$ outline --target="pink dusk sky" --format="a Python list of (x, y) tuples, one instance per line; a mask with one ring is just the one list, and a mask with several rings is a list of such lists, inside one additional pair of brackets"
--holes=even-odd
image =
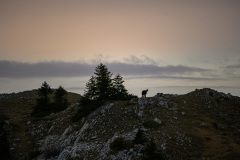
[(62, 85), (65, 89), (82, 94), (86, 83), (97, 65), (101, 62), (105, 64), (113, 74), (119, 73), (124, 77), (126, 89), (131, 93), (139, 95), (142, 89), (149, 89), (149, 95), (152, 96), (159, 92), (182, 94), (193, 90), (197, 88), (210, 87), (216, 90), (240, 96), (240, 1), (236, 0), (130, 0), (37, 0), (0, 0), (0, 93), (17, 92), (32, 89), (39, 88), (43, 81), (47, 81), (53, 88)]

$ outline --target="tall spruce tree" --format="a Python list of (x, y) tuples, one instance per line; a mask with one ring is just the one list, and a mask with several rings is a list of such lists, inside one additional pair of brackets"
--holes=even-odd
[(112, 73), (110, 72), (106, 66), (101, 63), (95, 68), (95, 73), (94, 71), (95, 76), (92, 76), (88, 82), (86, 86), (86, 89), (84, 95), (86, 97), (93, 100), (102, 100), (100, 101), (108, 100), (111, 98), (113, 87), (113, 85), (111, 77), (112, 77)]
[(95, 73), (96, 77), (96, 82), (97, 90), (96, 94), (98, 95), (98, 100), (106, 100), (110, 99), (112, 91), (113, 86), (111, 76), (112, 78), (112, 73), (110, 72), (106, 66), (101, 63), (100, 64), (100, 65), (96, 67), (94, 75)]

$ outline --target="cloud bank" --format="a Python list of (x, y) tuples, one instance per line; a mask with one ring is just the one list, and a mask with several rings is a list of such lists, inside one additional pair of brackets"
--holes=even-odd
[[(29, 78), (56, 77), (77, 77), (90, 76), (94, 74), (95, 67), (99, 64), (93, 64), (82, 62), (68, 62), (54, 61), (46, 62), (30, 63), (26, 63), (11, 61), (0, 61), (0, 78), (12, 78), (16, 79)], [(173, 65), (159, 66), (155, 64), (147, 64), (137, 63), (135, 64), (131, 63), (131, 64), (123, 62), (109, 62), (105, 63), (108, 68), (112, 73), (116, 74), (118, 73), (122, 75), (126, 76), (130, 78), (163, 78), (178, 79), (207, 80), (212, 78), (195, 77), (191, 77), (194, 75), (199, 75), (213, 72), (211, 69), (207, 69), (182, 65)], [(213, 80), (217, 80), (214, 77)]]
[(240, 63), (238, 64), (225, 66), (226, 69), (239, 69), (240, 67)]

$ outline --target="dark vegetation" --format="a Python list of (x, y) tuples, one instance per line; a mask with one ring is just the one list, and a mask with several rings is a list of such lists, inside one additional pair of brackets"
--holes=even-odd
[(123, 137), (119, 137), (117, 138), (110, 144), (110, 148), (113, 150), (119, 151), (127, 149), (130, 149), (133, 145), (132, 141), (124, 139)]
[[(80, 100), (81, 105), (79, 109), (75, 115), (73, 115), (72, 120), (77, 121), (82, 118), (87, 116), (99, 107), (112, 101), (121, 100), (127, 100), (138, 97), (131, 94), (129, 94), (124, 85), (123, 86), (124, 81), (120, 74), (117, 74), (113, 79), (111, 73), (106, 66), (101, 63), (96, 67), (94, 74), (96, 74), (90, 78), (86, 85), (86, 89), (83, 96)], [(51, 114), (52, 113), (58, 112), (66, 109), (69, 104), (66, 98), (67, 93), (65, 89), (61, 86), (54, 91), (52, 90), (45, 80), (42, 86), (38, 90), (38, 95), (39, 97), (36, 102), (37, 102), (32, 113), (32, 116), (37, 117), (43, 117)], [(54, 92), (53, 101), (52, 103), (51, 101), (50, 95)]]
[(52, 103), (49, 95), (53, 93), (53, 89), (45, 82), (42, 84), (41, 88), (38, 89), (38, 94), (39, 98), (37, 100), (37, 104), (36, 104), (32, 113), (32, 116), (37, 117), (43, 117), (48, 115), (52, 113), (58, 112), (63, 110), (66, 109), (69, 103), (67, 99), (66, 100), (67, 91), (61, 86), (59, 86), (59, 88), (55, 90), (53, 99), (55, 100)]
[(124, 81), (120, 74), (117, 74), (112, 80), (112, 74), (108, 69), (106, 66), (101, 63), (96, 67), (94, 74), (96, 74), (90, 78), (86, 85), (86, 89), (83, 96), (80, 101), (81, 107), (78, 111), (72, 118), (73, 122), (81, 119), (82, 118), (87, 116), (92, 112), (102, 105), (107, 103), (111, 101), (122, 100), (127, 100), (138, 97), (131, 94), (129, 94), (124, 85), (123, 86)]
[(54, 157), (60, 154), (61, 151), (63, 150), (62, 147), (58, 146), (49, 146), (44, 149), (45, 150), (44, 152), (44, 156), (47, 160), (48, 159), (52, 157)]
[(66, 109), (66, 108), (69, 104), (68, 100), (66, 99), (67, 91), (61, 86), (59, 86), (59, 87), (56, 91), (54, 95), (54, 105), (58, 107), (60, 109), (58, 110), (62, 110)]
[(112, 74), (108, 69), (106, 66), (101, 63), (96, 67), (95, 72), (94, 71), (95, 76), (91, 76), (90, 80), (88, 81), (86, 85), (86, 89), (84, 95), (84, 97), (90, 100), (97, 101), (120, 100), (128, 100), (136, 96), (129, 94), (124, 85), (123, 86), (124, 81), (120, 74), (117, 74), (112, 80)]
[(103, 101), (91, 100), (85, 97), (81, 97), (80, 103), (81, 105), (77, 112), (77, 113), (72, 116), (72, 121), (74, 122), (80, 120), (82, 118), (87, 116), (94, 111), (99, 107), (105, 104)]
[(144, 132), (140, 129), (138, 129), (138, 131), (133, 141), (134, 144), (144, 144), (146, 141), (147, 140), (144, 134)]
[(143, 126), (146, 128), (157, 128), (161, 126), (162, 125), (152, 120), (148, 120), (143, 122)]
[(165, 160), (165, 159), (163, 155), (159, 150), (157, 147), (156, 143), (152, 140), (145, 146), (144, 152), (143, 150), (144, 155), (143, 159), (146, 160)]
[[(34, 143), (38, 140), (40, 136), (32, 136), (28, 131), (30, 125), (33, 124), (40, 123), (44, 124), (46, 123), (41, 121), (45, 118), (34, 117), (30, 115), (33, 111), (33, 110), (37, 103), (37, 99), (39, 99), (38, 90), (34, 88), (34, 90), (25, 91), (12, 94), (4, 94), (4, 98), (0, 99), (0, 118), (3, 125), (3, 131), (1, 126), (0, 133), (0, 147), (1, 145), (0, 152), (0, 160), (9, 159), (33, 159), (42, 154), (37, 148), (35, 149)], [(77, 94), (69, 92), (66, 96), (67, 100), (72, 104), (74, 104), (78, 102), (81, 96)], [(49, 95), (50, 101), (52, 104), (54, 101), (54, 96), (56, 92), (56, 89), (53, 89), (53, 93)], [(10, 151), (7, 150), (11, 147)], [(0, 97), (3, 95), (0, 93)], [(31, 124), (28, 123), (30, 120)]]
[(9, 143), (7, 137), (7, 132), (4, 128), (5, 119), (6, 120), (9, 118), (5, 115), (4, 114), (0, 114), (0, 159), (2, 160), (6, 160), (11, 158), (10, 156), (9, 147)]
[(41, 154), (43, 153), (37, 149), (34, 149), (30, 151), (28, 155), (28, 160), (31, 160), (36, 158)]

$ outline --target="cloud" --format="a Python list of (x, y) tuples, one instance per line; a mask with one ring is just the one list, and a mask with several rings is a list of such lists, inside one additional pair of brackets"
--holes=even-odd
[(0, 61), (0, 69), (1, 67), (0, 73), (0, 77), (3, 78), (25, 78), (46, 77), (68, 77), (83, 76), (87, 76), (93, 73), (94, 67), (93, 65), (85, 63), (81, 63), (73, 62), (72, 63), (66, 62), (57, 62), (53, 61), (49, 62), (29, 63), (25, 63), (10, 61)]
[[(94, 74), (94, 71), (97, 64), (91, 64), (83, 62), (65, 62), (55, 61), (32, 63), (25, 63), (10, 61), (0, 61), (0, 78), (26, 78), (49, 77), (73, 77), (90, 76)], [(108, 67), (109, 71), (115, 74), (119, 73), (120, 74), (126, 76), (148, 76), (154, 78), (154, 77), (167, 78), (171, 78), (175, 79), (177, 76), (181, 75), (182, 77), (177, 78), (184, 79), (187, 75), (200, 74), (205, 73), (212, 72), (212, 70), (202, 68), (185, 66), (183, 65), (177, 65), (159, 66), (152, 64), (131, 64), (120, 62), (109, 62), (105, 64)], [(187, 78), (190, 79), (190, 77)], [(205, 79), (207, 78), (202, 78)]]
[(196, 72), (200, 73), (203, 72), (210, 72), (213, 70), (200, 68), (194, 67), (190, 67), (181, 65), (173, 66), (175, 65), (161, 66), (163, 67), (155, 65), (148, 64), (150, 65), (140, 64), (129, 64), (125, 63), (115, 62), (116, 63), (111, 63), (107, 64), (113, 73), (118, 73), (126, 75), (146, 75), (165, 74), (175, 74), (179, 75), (186, 74), (190, 74)]
[(182, 76), (166, 76), (162, 75), (156, 76), (157, 75), (150, 76), (146, 76), (142, 75), (144, 76), (136, 76), (124, 77), (127, 79), (172, 79), (183, 80), (187, 80), (202, 81), (210, 81), (223, 80), (223, 78), (215, 78), (211, 77), (207, 78), (203, 77), (198, 77)]
[(208, 85), (210, 86), (203, 85), (205, 86), (198, 85), (194, 85), (190, 86), (192, 85), (188, 86), (185, 85), (181, 86), (176, 85), (172, 86), (159, 86), (159, 88), (165, 87), (168, 88), (211, 88), (226, 89), (230, 89), (228, 88), (233, 89), (240, 88), (239, 86), (218, 86)]
[(233, 79), (239, 79), (240, 77), (240, 69), (239, 71), (240, 67), (240, 63), (237, 64), (229, 65), (228, 65), (224, 67), (222, 67), (223, 69), (224, 74), (227, 76), (232, 78)]
[(131, 57), (125, 58), (123, 60), (124, 62), (130, 64), (149, 64), (158, 65), (159, 63), (159, 61), (157, 61), (148, 57), (144, 55), (141, 56), (141, 58), (139, 58), (133, 55), (129, 56)]
[(229, 69), (236, 69), (240, 68), (240, 64), (237, 64), (233, 65), (229, 65), (224, 67), (224, 68)]

